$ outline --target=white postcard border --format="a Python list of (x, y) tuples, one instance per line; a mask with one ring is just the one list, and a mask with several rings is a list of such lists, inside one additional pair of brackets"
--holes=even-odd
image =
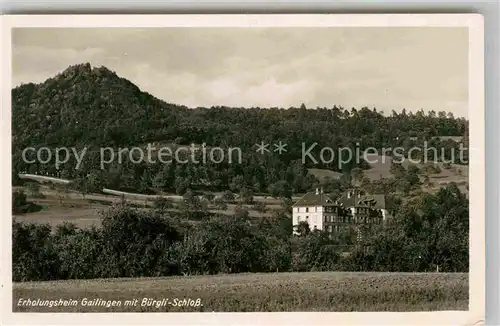
[[(1, 197), (2, 221), (2, 243), (1, 294), (3, 324), (36, 324), (40, 325), (71, 324), (159, 325), (220, 325), (224, 324), (241, 325), (265, 324), (274, 325), (436, 325), (476, 325), (484, 323), (485, 305), (485, 172), (484, 71), (484, 25), (482, 15), (476, 14), (329, 14), (227, 15), (15, 15), (2, 17), (1, 32), (3, 50), (2, 81), (3, 89), (0, 132), (2, 149), (6, 159), (0, 161), (2, 177)], [(431, 27), (469, 27), (469, 78), (470, 168), (470, 236), (469, 311), (393, 313), (389, 312), (359, 312), (355, 313), (339, 312), (250, 313), (94, 313), (12, 313), (11, 229), (11, 190), (11, 106), (11, 29), (17, 27), (171, 27)]]

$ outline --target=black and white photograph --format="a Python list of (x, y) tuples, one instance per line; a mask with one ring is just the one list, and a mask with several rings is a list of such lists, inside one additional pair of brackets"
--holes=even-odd
[[(10, 119), (11, 185), (2, 185), (11, 198), (11, 251), (12, 313), (151, 312), (155, 313), (282, 312), (469, 312), (476, 280), (479, 295), (484, 295), (484, 277), (471, 277), (484, 272), (484, 146), (482, 84), (470, 80), (482, 75), (482, 51), (471, 50), (471, 39), (482, 33), (482, 20), (457, 14), (456, 23), (421, 24), (375, 24), (313, 24), (259, 24), (260, 15), (237, 17), (230, 21), (249, 21), (235, 26), (191, 20), (192, 24), (108, 26), (102, 16), (100, 26), (64, 23), (15, 26), (10, 29), (9, 103), (10, 110), (2, 109), (3, 119)], [(478, 60), (479, 68), (471, 69), (472, 51)]]

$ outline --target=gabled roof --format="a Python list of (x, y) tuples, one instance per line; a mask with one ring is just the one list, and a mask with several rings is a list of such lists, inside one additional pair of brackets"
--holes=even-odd
[(344, 195), (339, 199), (339, 203), (345, 207), (368, 207), (378, 209), (385, 209), (386, 205), (385, 196), (380, 194), (375, 195), (371, 195), (353, 196), (348, 198)]
[(365, 207), (377, 209), (386, 209), (386, 204), (385, 195), (381, 194), (370, 195), (368, 194), (359, 195), (358, 196), (359, 192), (355, 194), (349, 198), (345, 195), (341, 196), (338, 200), (334, 200), (329, 194), (312, 192), (308, 192), (293, 205), (293, 207), (302, 206), (300, 207), (309, 206), (341, 206), (345, 208), (354, 207)]
[(316, 194), (316, 192), (311, 192), (307, 193), (294, 204), (293, 207), (298, 206), (317, 206), (334, 205), (335, 201), (327, 194), (322, 193)]

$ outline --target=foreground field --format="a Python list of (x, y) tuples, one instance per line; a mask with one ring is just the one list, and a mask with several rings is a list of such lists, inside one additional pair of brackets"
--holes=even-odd
[[(427, 273), (423, 274), (401, 273), (352, 273), (330, 272), (312, 272), (308, 273), (243, 274), (206, 276), (130, 279), (84, 280), (13, 283), (13, 311), (48, 312), (86, 312), (131, 311), (157, 312), (172, 311), (201, 311), (212, 312), (231, 311), (235, 312), (254, 311), (418, 311), (441, 310), (468, 310), (468, 274)], [(34, 307), (18, 305), (20, 299), (41, 300), (75, 300), (75, 306)], [(94, 299), (119, 301), (121, 306), (91, 306), (81, 304), (84, 298), (90, 303)], [(144, 298), (158, 300), (167, 299), (171, 303), (162, 305), (141, 306)], [(176, 299), (186, 299), (187, 306), (175, 305)], [(125, 306), (125, 301), (137, 299), (137, 305)]]

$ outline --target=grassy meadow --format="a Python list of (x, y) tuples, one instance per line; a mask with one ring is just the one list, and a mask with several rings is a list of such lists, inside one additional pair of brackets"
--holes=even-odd
[[(237, 312), (296, 311), (411, 311), (468, 310), (468, 274), (460, 273), (374, 273), (310, 272), (302, 273), (246, 274), (151, 278), (54, 281), (13, 283), (13, 312), (151, 312), (179, 311), (190, 312)], [(29, 307), (17, 305), (20, 298), (35, 300), (48, 300), (71, 299), (77, 300), (78, 305), (69, 307)], [(197, 307), (168, 305), (158, 308), (154, 306), (142, 307), (141, 302), (145, 298), (160, 300), (167, 297), (173, 303), (174, 298), (198, 300), (202, 304)], [(113, 307), (99, 307), (82, 306), (81, 301), (83, 299), (121, 300), (122, 305)], [(137, 306), (124, 306), (125, 300), (139, 299)]]
[[(23, 190), (27, 195), (27, 200), (41, 207), (39, 211), (22, 214), (14, 214), (13, 218), (20, 222), (42, 224), (48, 224), (54, 229), (59, 225), (65, 222), (69, 222), (74, 224), (80, 228), (87, 228), (92, 226), (101, 227), (101, 217), (100, 212), (108, 210), (112, 204), (116, 204), (122, 200), (120, 196), (99, 193), (87, 194), (84, 199), (81, 194), (75, 191), (71, 191), (64, 193), (51, 188), (47, 183), (42, 183), (40, 187), (40, 191), (42, 198), (32, 195), (26, 187), (16, 187), (12, 190)], [(264, 214), (253, 209), (253, 205), (248, 204), (244, 204), (243, 207), (248, 210), (250, 217), (272, 216), (273, 213), (281, 208), (281, 201), (272, 197), (254, 196), (255, 202), (260, 202), (266, 205), (267, 210)], [(153, 207), (153, 200), (138, 199), (131, 196), (126, 197), (128, 203), (140, 208), (148, 209)], [(220, 210), (211, 205), (209, 207), (209, 212), (224, 215), (230, 215), (234, 214), (237, 202), (233, 204), (227, 204), (227, 210)], [(181, 200), (175, 198), (173, 203), (177, 203)], [(177, 209), (171, 209), (173, 212)]]
[[(453, 182), (457, 184), (462, 192), (468, 193), (467, 186), (469, 182), (468, 173), (469, 175), (468, 167), (463, 165), (451, 164), (447, 169), (443, 163), (438, 162), (434, 164), (440, 168), (440, 172), (429, 175), (429, 178), (432, 184), (431, 186), (423, 186), (422, 190), (426, 192), (434, 192), (447, 185)], [(389, 178), (393, 176), (390, 171), (392, 160), (391, 156), (371, 155), (367, 155), (368, 160), (370, 165), (369, 169), (363, 171), (365, 176), (372, 181), (379, 180), (382, 178)], [(325, 178), (336, 179), (340, 178), (342, 174), (331, 170), (312, 168), (308, 171), (313, 174), (317, 179), (323, 181)], [(407, 169), (410, 163), (408, 159), (401, 164)], [(423, 168), (425, 164), (415, 164), (418, 168)], [(423, 181), (423, 177), (421, 175), (421, 181)]]

